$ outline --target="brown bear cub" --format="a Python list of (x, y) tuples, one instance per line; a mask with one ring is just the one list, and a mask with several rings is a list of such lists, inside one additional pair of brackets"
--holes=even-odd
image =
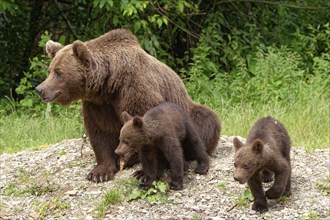
[(120, 132), (120, 142), (118, 147), (115, 151), (116, 155), (125, 156), (133, 151), (138, 152), (144, 175), (143, 181), (140, 185), (141, 188), (146, 189), (152, 187), (153, 181), (157, 179), (157, 171), (159, 171), (159, 166), (163, 166), (163, 161), (159, 161), (159, 154), (163, 155), (169, 164), (171, 173), (171, 179), (170, 188), (174, 190), (179, 190), (183, 189), (184, 166), (184, 151), (193, 152), (198, 163), (195, 172), (201, 174), (207, 174), (209, 167), (209, 162), (208, 155), (204, 146), (189, 115), (185, 110), (173, 103), (163, 103), (145, 112), (144, 117), (136, 116), (133, 117), (125, 111), (121, 114), (125, 123)]
[[(291, 146), (289, 136), (283, 124), (269, 116), (257, 121), (251, 130), (244, 145), (236, 136), (233, 141), (235, 148), (234, 163), (235, 169), (233, 178), (241, 184), (247, 182), (254, 197), (254, 201), (252, 209), (261, 212), (268, 211), (266, 197), (269, 199), (276, 199), (283, 195), (290, 196), (291, 194), (291, 176), (290, 153)], [(265, 196), (262, 187), (262, 182), (268, 182), (272, 181), (272, 174), (274, 174), (274, 182), (271, 188), (266, 191)]]

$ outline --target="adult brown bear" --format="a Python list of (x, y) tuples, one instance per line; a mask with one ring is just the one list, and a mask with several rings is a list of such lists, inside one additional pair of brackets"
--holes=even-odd
[(193, 102), (187, 93), (183, 83), (177, 75), (171, 68), (145, 52), (141, 47), (135, 35), (125, 29), (115, 29), (95, 39), (86, 42), (76, 41), (72, 44), (65, 46), (49, 40), (46, 45), (46, 52), (53, 58), (49, 68), (49, 74), (46, 80), (39, 85), (36, 89), (44, 102), (57, 102), (65, 106), (75, 100), (81, 99), (85, 127), (95, 154), (97, 165), (88, 175), (87, 179), (96, 182), (111, 180), (117, 170), (116, 163), (118, 159), (114, 152), (119, 143), (119, 133), (123, 123), (121, 116), (122, 111), (126, 111), (133, 115), (143, 115), (147, 110), (165, 101), (174, 102), (189, 112), (207, 149), (208, 154), (212, 153), (218, 143), (221, 127), (218, 117), (211, 109)]

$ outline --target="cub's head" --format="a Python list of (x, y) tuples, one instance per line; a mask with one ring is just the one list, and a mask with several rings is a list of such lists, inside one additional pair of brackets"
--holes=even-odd
[(115, 151), (116, 154), (120, 156), (124, 156), (124, 158), (128, 158), (134, 153), (139, 151), (142, 146), (150, 144), (149, 143), (149, 139), (146, 131), (146, 127), (142, 117), (138, 116), (132, 116), (128, 113), (125, 110), (122, 114), (122, 119), (124, 123), (124, 124), (120, 132), (120, 136), (119, 138), (120, 142), (119, 145)]
[(48, 69), (48, 78), (35, 88), (44, 102), (57, 102), (63, 105), (66, 105), (85, 96), (86, 78), (92, 71), (95, 64), (91, 55), (86, 45), (80, 41), (76, 41), (72, 44), (65, 46), (60, 45), (62, 44), (49, 40), (46, 45), (46, 51), (49, 56), (53, 58)]
[(241, 184), (242, 184), (246, 183), (251, 176), (261, 168), (262, 162), (262, 154), (264, 146), (264, 144), (261, 140), (257, 139), (253, 142), (251, 146), (249, 145), (244, 145), (236, 136), (233, 141), (234, 143), (235, 150), (234, 161), (235, 170), (234, 171), (234, 179), (240, 183)]

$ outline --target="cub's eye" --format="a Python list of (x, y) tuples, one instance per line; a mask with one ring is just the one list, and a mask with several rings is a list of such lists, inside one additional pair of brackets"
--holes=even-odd
[(128, 140), (123, 140), (123, 144), (128, 145)]
[(248, 164), (243, 164), (243, 169), (248, 170), (250, 169), (250, 166), (246, 165)]
[(57, 70), (58, 71), (54, 71), (55, 75), (58, 77), (60, 77), (62, 74), (62, 72), (61, 72)]

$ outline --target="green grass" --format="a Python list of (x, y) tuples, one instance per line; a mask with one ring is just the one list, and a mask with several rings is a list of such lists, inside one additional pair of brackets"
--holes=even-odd
[(254, 123), (260, 118), (270, 115), (283, 123), (287, 130), (291, 139), (292, 146), (297, 147), (303, 147), (309, 151), (318, 148), (330, 148), (330, 142), (329, 138), (330, 130), (330, 102), (320, 99), (310, 100), (310, 103), (299, 103), (287, 105), (280, 104), (262, 105), (258, 107), (254, 107), (248, 104), (243, 104), (235, 106), (228, 106), (217, 109), (217, 110), (222, 122), (222, 135), (234, 136), (238, 135), (243, 137), (247, 136)]
[(14, 113), (6, 116), (1, 115), (0, 122), (0, 153), (14, 153), (29, 148), (35, 148), (37, 149), (42, 146), (46, 146), (49, 144), (60, 142), (64, 139), (77, 138), (81, 137), (83, 133), (83, 127), (81, 119), (81, 116), (66, 113), (64, 114), (47, 118), (43, 117), (33, 117), (23, 114), (19, 115)]
[[(330, 148), (330, 116), (330, 102), (324, 98), (318, 97), (314, 97), (305, 102), (300, 101), (294, 104), (273, 103), (266, 105), (253, 106), (247, 103), (243, 103), (233, 106), (228, 105), (218, 106), (213, 103), (208, 103), (216, 110), (222, 121), (222, 135), (246, 137), (253, 124), (260, 118), (268, 115), (272, 116), (284, 124), (291, 138), (292, 145), (295, 147), (303, 147), (309, 151), (318, 148)], [(23, 114), (12, 114), (0, 117), (0, 153), (14, 153), (29, 148), (33, 148), (38, 149), (49, 144), (60, 142), (64, 139), (77, 138), (81, 137), (83, 133), (82, 117), (78, 110), (77, 113), (63, 110), (62, 114), (48, 118), (42, 117), (33, 117)]]
[(121, 201), (121, 196), (118, 190), (117, 189), (113, 189), (109, 191), (105, 194), (105, 195), (103, 199), (98, 205), (96, 208), (97, 213), (97, 218), (105, 217), (104, 216), (105, 212), (109, 206), (113, 204), (118, 203)]

